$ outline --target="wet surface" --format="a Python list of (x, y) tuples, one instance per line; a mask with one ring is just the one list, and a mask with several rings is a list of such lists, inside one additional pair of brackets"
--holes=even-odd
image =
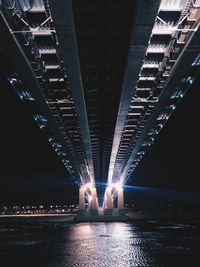
[(67, 266), (72, 267), (78, 266), (87, 267), (111, 267), (148, 266), (200, 266), (200, 262), (199, 258), (200, 252), (200, 221), (186, 222), (151, 220), (147, 221), (141, 220), (130, 223), (88, 223), (70, 224), (48, 225), (29, 224), (7, 225), (0, 225), (0, 256), (1, 262), (0, 266), (5, 267), (33, 267), (63, 267)]

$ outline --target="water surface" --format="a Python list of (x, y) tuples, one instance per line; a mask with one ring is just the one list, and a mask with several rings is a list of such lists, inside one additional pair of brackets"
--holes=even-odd
[(69, 224), (51, 225), (39, 224), (30, 225), (24, 224), (12, 225), (0, 225), (0, 259), (2, 267), (63, 267), (102, 267), (157, 266), (200, 266), (200, 262), (199, 258), (200, 252), (200, 239), (199, 234), (200, 226), (200, 222), (185, 222), (150, 220), (148, 221), (139, 221), (132, 223), (89, 223)]

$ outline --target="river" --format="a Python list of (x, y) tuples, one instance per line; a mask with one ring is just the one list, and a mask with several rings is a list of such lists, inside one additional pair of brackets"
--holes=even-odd
[(26, 224), (0, 225), (0, 266), (5, 267), (88, 267), (109, 267), (156, 266), (200, 266), (200, 262), (199, 258), (200, 252), (200, 221), (186, 222), (179, 222), (171, 220), (139, 220), (131, 223), (93, 223), (61, 224), (54, 227), (41, 224), (28, 225)]

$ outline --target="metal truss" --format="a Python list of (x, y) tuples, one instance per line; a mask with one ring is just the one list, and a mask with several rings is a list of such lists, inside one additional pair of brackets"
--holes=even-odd
[[(86, 152), (75, 103), (72, 94), (73, 89), (70, 84), (69, 73), (61, 53), (61, 49), (48, 1), (44, 0), (25, 1), (21, 0), (7, 0), (2, 2), (1, 9), (1, 13), (8, 27), (11, 34), (28, 62), (29, 66), (33, 71), (38, 84), (38, 89), (39, 97), (45, 101), (49, 108), (48, 115), (41, 111), (42, 104), (39, 104), (38, 112), (33, 114), (33, 118), (41, 129), (46, 135), (52, 147), (72, 176), (80, 176), (83, 183), (89, 182), (92, 178), (88, 168), (92, 169), (87, 160)], [(34, 92), (23, 82), (23, 77), (17, 74), (17, 70), (14, 74), (9, 74), (8, 78), (16, 90), (20, 98), (28, 103), (36, 101), (38, 105), (38, 96), (34, 96)], [(52, 129), (49, 120), (53, 120), (56, 128)], [(61, 137), (62, 141), (59, 140)]]
[[(108, 177), (108, 184), (114, 183), (118, 181), (124, 184), (131, 175), (144, 155), (149, 146), (153, 144), (156, 137), (177, 106), (177, 99), (181, 99), (193, 78), (189, 77), (179, 79), (175, 75), (175, 71), (186, 53), (191, 50), (188, 46), (199, 27), (200, 15), (200, 5), (199, 1), (187, 1), (162, 0), (157, 13), (155, 21), (145, 48), (144, 56), (142, 60), (140, 54), (134, 54), (134, 50), (141, 51), (143, 47), (135, 46), (135, 34), (134, 30), (127, 66), (118, 117), (116, 125)], [(198, 54), (198, 47), (193, 54), (192, 51), (190, 60), (186, 59), (191, 63), (188, 65), (187, 71)], [(133, 60), (133, 53), (138, 64), (132, 71), (133, 66), (131, 61)], [(135, 74), (140, 64), (140, 69), (137, 78)], [(186, 72), (185, 67), (182, 67), (182, 73)], [(178, 81), (181, 81), (181, 85), (176, 85)], [(174, 84), (169, 81), (176, 80)], [(169, 90), (169, 82), (172, 87)], [(184, 89), (178, 89), (182, 85)]]

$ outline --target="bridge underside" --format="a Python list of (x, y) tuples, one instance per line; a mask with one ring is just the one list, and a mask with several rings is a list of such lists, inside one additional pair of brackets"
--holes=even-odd
[(123, 212), (123, 185), (131, 178), (134, 171), (147, 150), (154, 142), (157, 136), (170, 117), (189, 88), (199, 74), (200, 62), (199, 54), (200, 48), (199, 40), (200, 6), (200, 0), (158, 0), (154, 1), (138, 0), (100, 0), (72, 0), (1, 0), (0, 5), (0, 57), (1, 71), (32, 115), (34, 120), (48, 139), (51, 146), (66, 168), (66, 177), (71, 176), (80, 186), (80, 211), (94, 213), (110, 214), (114, 212), (113, 203), (118, 202), (118, 214)]

